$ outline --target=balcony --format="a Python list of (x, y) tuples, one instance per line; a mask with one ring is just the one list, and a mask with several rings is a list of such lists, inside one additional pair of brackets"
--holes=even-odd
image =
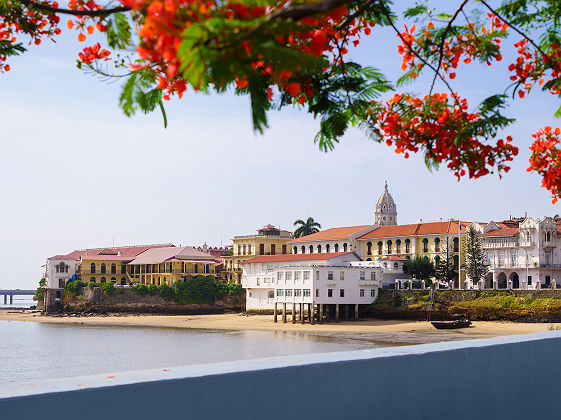
[(557, 268), (555, 269), (561, 268), (561, 264), (546, 263), (542, 263), (538, 266), (541, 268)]
[(520, 244), (516, 241), (507, 241), (503, 242), (499, 242), (497, 243), (489, 242), (485, 242), (482, 244), (482, 248), (485, 249), (507, 248), (517, 248)]

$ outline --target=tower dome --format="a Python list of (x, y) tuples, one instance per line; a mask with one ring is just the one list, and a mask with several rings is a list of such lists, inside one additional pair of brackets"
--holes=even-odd
[(385, 182), (385, 186), (383, 194), (380, 197), (376, 205), (375, 216), (375, 224), (382, 226), (388, 226), (397, 224), (397, 208), (395, 203), (391, 195), (388, 190), (387, 182)]

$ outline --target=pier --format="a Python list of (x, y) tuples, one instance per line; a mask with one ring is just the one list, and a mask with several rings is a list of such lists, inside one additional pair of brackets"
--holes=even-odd
[(18, 289), (10, 290), (4, 289), (6, 290), (0, 290), (0, 296), (3, 295), (4, 301), (4, 305), (8, 305), (8, 296), (9, 298), (9, 305), (13, 304), (13, 297), (16, 296), (32, 296), (35, 294), (35, 290), (26, 290)]

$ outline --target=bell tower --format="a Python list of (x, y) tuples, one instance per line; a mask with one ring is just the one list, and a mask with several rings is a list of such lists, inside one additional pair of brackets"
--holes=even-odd
[(397, 208), (393, 199), (391, 195), (388, 190), (388, 185), (386, 180), (383, 194), (380, 197), (376, 205), (375, 216), (375, 223), (379, 226), (389, 226), (397, 224)]

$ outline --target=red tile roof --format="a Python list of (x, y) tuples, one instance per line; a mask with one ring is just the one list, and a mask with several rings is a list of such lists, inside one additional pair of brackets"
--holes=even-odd
[(507, 236), (514, 236), (518, 234), (519, 232), (519, 227), (514, 227), (511, 225), (500, 222), (496, 224), (499, 226), (499, 229), (494, 230), (486, 233), (481, 234), (480, 236), (486, 237)]
[(354, 252), (337, 252), (333, 253), (325, 253), (303, 254), (291, 254), (269, 255), (261, 256), (257, 257), (244, 261), (240, 262), (240, 264), (255, 263), (276, 262), (293, 261), (326, 260), (339, 256), (347, 254), (354, 254)]
[(115, 255), (120, 254), (125, 257), (134, 257), (149, 249), (174, 246), (171, 244), (157, 244), (153, 245), (126, 246), (120, 247), (110, 247), (76, 250), (68, 254), (56, 255), (47, 259), (70, 259), (79, 260), (83, 256), (88, 256), (112, 253)]
[(321, 231), (317, 233), (305, 236), (289, 241), (289, 243), (304, 242), (312, 241), (329, 240), (347, 239), (352, 234), (372, 225), (363, 225), (361, 226), (341, 227), (328, 229)]
[(408, 259), (403, 257), (395, 256), (385, 256), (387, 257), (380, 258), (380, 260), (385, 261), (385, 260), (396, 261), (407, 261)]
[[(385, 226), (380, 227), (358, 238), (359, 239), (366, 239), (392, 237), (407, 236), (418, 236), (442, 234), (458, 234), (458, 222), (450, 221), (443, 222), (434, 222), (410, 224), (403, 225)], [(462, 228), (462, 232), (465, 233), (472, 222), (461, 222)]]

